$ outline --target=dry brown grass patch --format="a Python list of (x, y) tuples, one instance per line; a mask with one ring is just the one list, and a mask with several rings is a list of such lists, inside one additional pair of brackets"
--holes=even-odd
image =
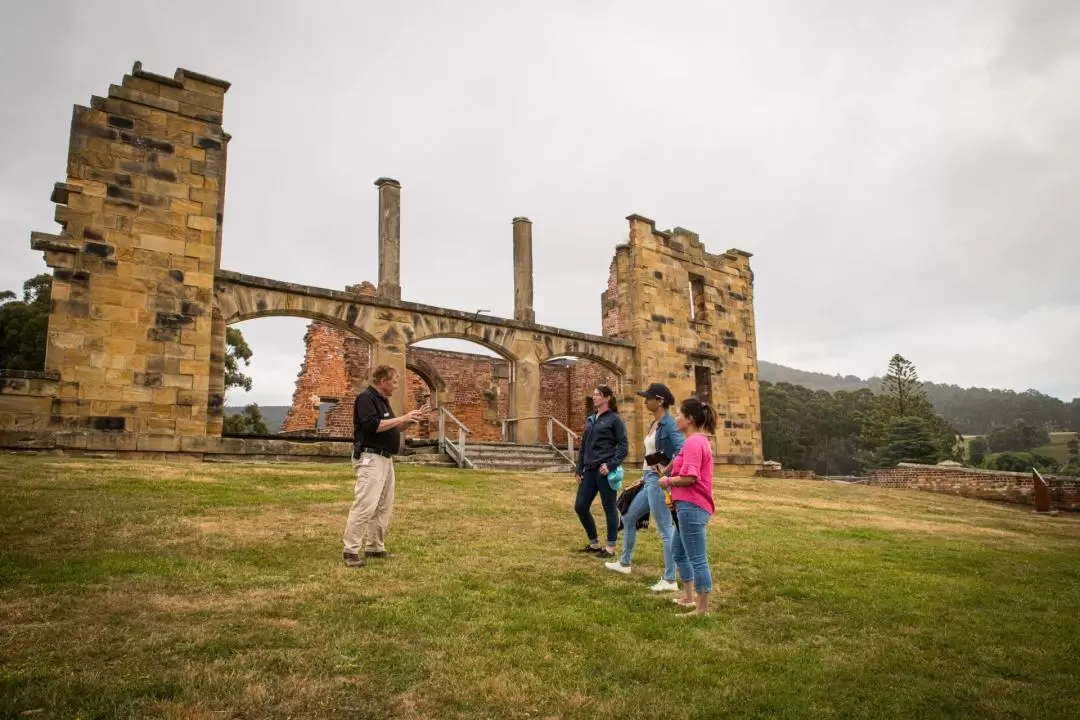
[(182, 518), (182, 522), (200, 535), (226, 537), (241, 545), (260, 543), (282, 539), (286, 534), (291, 538), (307, 538), (322, 537), (332, 530), (341, 531), (346, 520), (342, 513), (343, 503), (327, 504), (312, 504), (301, 511), (269, 507), (261, 508), (257, 514), (242, 514), (234, 512), (212, 514)]

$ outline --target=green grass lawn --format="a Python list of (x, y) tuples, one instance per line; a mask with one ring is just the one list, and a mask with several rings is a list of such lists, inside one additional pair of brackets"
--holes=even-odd
[(692, 620), (678, 619), (676, 606), (646, 590), (660, 574), (659, 541), (652, 527), (641, 535), (631, 577), (606, 572), (599, 560), (573, 554), (585, 539), (572, 510), (574, 485), (571, 478), (400, 468), (397, 507), (388, 544), (398, 557), (354, 571), (341, 564), (341, 534), (353, 484), (348, 466), (173, 464), (5, 456), (0, 465), (0, 717), (129, 718), (711, 718), (715, 717), (780, 718), (1080, 718), (1080, 516), (1034, 517), (1031, 510), (931, 494), (804, 481), (717, 478), (718, 511), (710, 527), (710, 554), (716, 586), (713, 616)]
[(1071, 432), (1056, 432), (1050, 434), (1051, 438), (1051, 444), (1035, 448), (1032, 452), (1048, 456), (1053, 458), (1063, 465), (1067, 463), (1069, 459), (1067, 444), (1069, 440), (1076, 438), (1077, 433)]

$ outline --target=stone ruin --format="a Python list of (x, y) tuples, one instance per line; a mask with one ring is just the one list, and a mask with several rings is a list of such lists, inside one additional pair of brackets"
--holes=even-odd
[[(649, 218), (630, 214), (626, 242), (616, 246), (607, 287), (601, 295), (602, 335), (593, 335), (535, 324), (533, 305), (532, 224), (526, 217), (512, 220), (515, 317), (503, 319), (403, 301), (400, 280), (400, 183), (387, 177), (378, 179), (378, 285), (336, 291), (230, 272), (220, 267), (229, 134), (222, 127), (227, 82), (181, 68), (171, 77), (147, 72), (136, 62), (130, 75), (73, 112), (66, 178), (52, 190), (58, 234), (32, 233), (31, 247), (42, 252), (53, 277), (45, 370), (38, 372), (0, 371), (0, 448), (153, 457), (183, 454), (220, 457), (341, 455), (342, 450), (321, 443), (223, 438), (225, 329), (228, 325), (261, 317), (293, 316), (311, 319), (308, 348), (316, 331), (367, 350), (364, 367), (388, 363), (407, 378), (411, 368), (440, 403), (458, 402), (435, 356), (409, 346), (430, 338), (456, 338), (481, 344), (502, 358), (489, 363), (489, 388), (478, 427), (513, 419), (512, 440), (528, 444), (540, 441), (543, 418), (558, 412), (576, 427), (583, 421), (582, 387), (603, 376), (616, 389), (631, 438), (642, 437), (647, 426), (643, 402), (634, 392), (649, 382), (664, 381), (679, 399), (695, 395), (714, 403), (721, 421), (714, 440), (719, 471), (745, 472), (763, 461), (750, 255), (738, 249), (711, 255), (695, 233), (681, 228), (661, 232)], [(365, 373), (356, 366), (335, 392), (339, 402), (355, 392)], [(566, 409), (555, 406), (544, 384), (566, 386)], [(582, 369), (578, 378), (552, 360), (577, 357)], [(407, 409), (408, 382), (391, 401), (398, 413)], [(640, 443), (631, 443), (631, 461), (640, 461)]]

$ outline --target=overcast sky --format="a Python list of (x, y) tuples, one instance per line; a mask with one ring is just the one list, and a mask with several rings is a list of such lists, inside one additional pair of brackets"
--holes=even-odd
[[(915, 362), (924, 380), (1022, 390), (1032, 387), (1066, 399), (1080, 395), (1080, 6), (1076, 0), (809, 0), (724, 2), (536, 1), (379, 2), (72, 2), (13, 0), (0, 8), (0, 158), (0, 289), (13, 289), (46, 266), (29, 247), (30, 230), (56, 232), (49, 190), (64, 177), (71, 107), (103, 94), (141, 59), (146, 70), (171, 76), (178, 66), (229, 80), (224, 127), (231, 134), (222, 266), (230, 270), (332, 288), (377, 278), (377, 177), (391, 176), (403, 183), (402, 280), (404, 299), (507, 317), (513, 312), (511, 218), (524, 214), (534, 221), (535, 308), (538, 322), (599, 334), (600, 302), (614, 245), (624, 240), (631, 212), (698, 231), (710, 252), (736, 247), (753, 253), (759, 358), (810, 370), (865, 376), (880, 374), (895, 351)], [(253, 393), (230, 393), (229, 403), (288, 404), (302, 356), (303, 319), (272, 318), (240, 324), (255, 352)]]

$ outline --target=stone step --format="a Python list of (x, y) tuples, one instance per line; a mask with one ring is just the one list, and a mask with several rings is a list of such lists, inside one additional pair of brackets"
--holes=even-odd
[(438, 453), (419, 453), (414, 455), (401, 456), (395, 457), (395, 462), (412, 465), (434, 466), (443, 467), (458, 467), (449, 455)]
[(562, 457), (560, 453), (552, 450), (540, 451), (521, 451), (508, 448), (488, 449), (479, 450), (466, 447), (465, 451), (468, 456), (497, 458), (504, 457), (529, 458), (539, 458)]
[(525, 446), (503, 445), (476, 445), (466, 444), (465, 448), (467, 453), (470, 452), (477, 454), (492, 454), (511, 453), (523, 455), (547, 455), (557, 452), (548, 446)]

